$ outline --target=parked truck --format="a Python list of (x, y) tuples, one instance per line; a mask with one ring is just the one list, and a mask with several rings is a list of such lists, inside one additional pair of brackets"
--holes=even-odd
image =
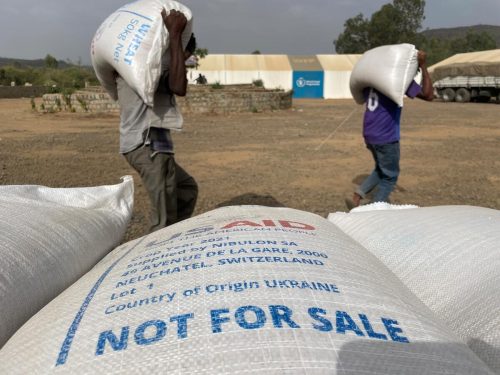
[(486, 62), (482, 63), (474, 62), (472, 63), (460, 63), (447, 65), (436, 67), (432, 73), (435, 92), (437, 96), (446, 102), (458, 102), (462, 103), (474, 101), (477, 102), (488, 102), (493, 99), (500, 104), (500, 63), (492, 63)]

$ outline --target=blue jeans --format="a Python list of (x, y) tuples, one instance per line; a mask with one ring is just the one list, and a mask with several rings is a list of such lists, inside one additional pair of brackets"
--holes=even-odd
[(374, 189), (378, 188), (373, 196), (372, 202), (388, 202), (390, 193), (392, 192), (396, 184), (400, 170), (399, 166), (400, 154), (400, 147), (399, 142), (392, 143), (381, 145), (366, 145), (371, 152), (375, 162), (375, 168), (372, 172), (363, 182), (355, 192), (363, 198)]

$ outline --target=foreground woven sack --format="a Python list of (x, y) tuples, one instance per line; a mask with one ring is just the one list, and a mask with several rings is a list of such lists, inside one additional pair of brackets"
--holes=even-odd
[(405, 94), (412, 81), (416, 77), (418, 66), (417, 56), (418, 52), (413, 44), (398, 44), (378, 47), (365, 52), (353, 68), (350, 79), (350, 89), (353, 97), (358, 104), (363, 104), (365, 101), (363, 90), (368, 87), (374, 88), (402, 107)]
[(363, 206), (364, 212), (338, 213), (330, 214), (329, 219), (381, 260), (422, 301), (468, 344), (471, 349), (496, 372), (500, 373), (500, 211), (486, 208), (467, 206), (446, 206), (380, 211), (366, 211), (371, 207)]
[(157, 0), (138, 0), (122, 7), (113, 13), (104, 21), (96, 32), (91, 44), (91, 60), (97, 77), (103, 87), (114, 100), (118, 99), (115, 77), (116, 72), (134, 89), (147, 105), (153, 105), (153, 98), (163, 69), (167, 68), (169, 64), (168, 59), (169, 36), (161, 15), (162, 9), (181, 11), (186, 17), (188, 22), (182, 36), (182, 42), (185, 49), (191, 36), (193, 20), (191, 11), (183, 5), (175, 1)]
[(17, 329), (45, 305), (89, 270), (111, 250), (118, 245), (123, 236), (132, 213), (133, 197), (133, 185), (132, 176), (123, 177), (123, 182), (117, 185), (81, 188), (50, 188), (41, 186), (25, 185), (0, 186), (0, 348)]
[(316, 215), (291, 209), (249, 206), (222, 208), (185, 221), (120, 246), (24, 325), (0, 351), (0, 373), (17, 374), (58, 372), (76, 374), (199, 373), (216, 374), (255, 373), (320, 374), (370, 373), (387, 374), (491, 374), (486, 365), (425, 306), (378, 260), (329, 221)]

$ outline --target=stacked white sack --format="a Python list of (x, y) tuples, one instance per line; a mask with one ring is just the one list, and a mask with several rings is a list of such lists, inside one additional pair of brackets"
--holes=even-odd
[(161, 73), (169, 64), (169, 56), (167, 52), (169, 47), (169, 36), (161, 15), (162, 10), (177, 10), (183, 13), (188, 21), (182, 36), (182, 44), (185, 49), (192, 33), (193, 25), (193, 19), (191, 11), (185, 6), (175, 1), (157, 0), (139, 0), (126, 5), (114, 12), (104, 21), (96, 32), (91, 44), (91, 60), (97, 77), (103, 87), (114, 100), (118, 100), (115, 78), (117, 72), (141, 97), (147, 105), (153, 106), (154, 94), (158, 85)]
[(121, 241), (132, 213), (133, 199), (133, 177), (125, 176), (122, 183), (116, 185), (82, 188), (52, 188), (30, 185), (0, 186), (0, 348), (14, 334), (16, 330), (45, 305), (90, 269)]
[(74, 374), (198, 373), (211, 374), (320, 374), (373, 373), (390, 375), (435, 373), (472, 374), (491, 374), (486, 366), (377, 259), (330, 222), (316, 215), (286, 208), (268, 208), (251, 206), (222, 208), (179, 223), (119, 247), (76, 283), (48, 305), (19, 330), (0, 352), (0, 373), (19, 374), (58, 372)]
[(405, 209), (418, 208), (418, 206), (410, 204), (405, 204), (401, 205), (391, 204), (387, 202), (373, 202), (375, 203), (370, 203), (365, 205), (361, 205), (354, 208), (349, 211), (352, 213), (357, 212), (361, 212), (381, 210), (398, 210)]
[(330, 214), (329, 219), (375, 255), (397, 275), (416, 295), (451, 327), (469, 346), (482, 359), (495, 371), (500, 375), (500, 211), (485, 208), (468, 206), (440, 206), (413, 209)]
[(350, 89), (354, 99), (358, 104), (362, 104), (366, 101), (363, 92), (364, 89), (370, 87), (374, 88), (402, 107), (405, 94), (407, 90), (417, 73), (418, 68), (417, 51), (414, 45), (408, 44), (399, 44), (395, 45), (387, 45), (379, 47), (366, 51), (355, 65), (352, 71), (350, 79)]

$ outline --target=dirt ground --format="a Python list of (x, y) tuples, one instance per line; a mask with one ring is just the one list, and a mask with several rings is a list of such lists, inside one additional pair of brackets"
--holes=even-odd
[[(290, 207), (326, 216), (333, 211), (346, 211), (344, 199), (351, 196), (354, 188), (373, 168), (371, 157), (363, 142), (361, 128), (363, 108), (350, 100), (296, 100), (291, 110), (270, 112), (223, 115), (185, 115), (184, 131), (174, 134), (177, 161), (198, 181), (200, 191), (195, 215), (226, 205), (253, 204)], [(424, 206), (447, 205), (471, 205), (500, 209), (500, 104), (423, 102), (407, 100), (403, 111), (401, 173), (397, 188), (391, 197), (393, 203)], [(129, 174), (134, 177), (136, 190), (134, 214), (124, 242), (141, 236), (147, 231), (149, 204), (146, 193), (139, 177), (118, 153), (118, 115), (64, 113), (44, 114), (33, 112), (29, 99), (2, 99), (0, 105), (0, 184), (34, 184), (55, 187), (93, 186), (119, 183), (121, 176)], [(38, 107), (42, 99), (36, 99)]]

